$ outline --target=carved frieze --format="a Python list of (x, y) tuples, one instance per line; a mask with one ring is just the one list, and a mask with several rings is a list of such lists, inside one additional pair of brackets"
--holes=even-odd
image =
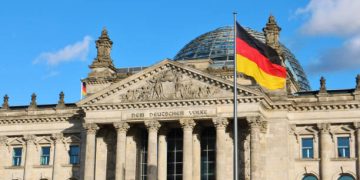
[(187, 99), (208, 98), (219, 92), (219, 88), (197, 82), (191, 78), (187, 76), (185, 76), (181, 73), (177, 71), (172, 69), (168, 69), (155, 75), (146, 81), (145, 85), (139, 88), (134, 89), (130, 89), (124, 94), (120, 94), (120, 100), (123, 102), (146, 101), (159, 100), (183, 99)]

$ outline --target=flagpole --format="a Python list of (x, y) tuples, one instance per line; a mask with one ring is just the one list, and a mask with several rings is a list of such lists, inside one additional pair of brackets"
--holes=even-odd
[(235, 12), (233, 13), (234, 19), (234, 79), (234, 109), (233, 113), (234, 119), (234, 125), (233, 129), (234, 133), (234, 180), (238, 180), (238, 138), (238, 129), (237, 110), (237, 104), (238, 106), (237, 97), (237, 68), (236, 47), (236, 31), (237, 33), (236, 24), (236, 19), (237, 13)]

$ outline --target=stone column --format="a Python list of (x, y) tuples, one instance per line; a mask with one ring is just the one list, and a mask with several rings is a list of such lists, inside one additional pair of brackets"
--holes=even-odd
[(33, 175), (32, 167), (34, 164), (33, 160), (34, 156), (35, 148), (35, 144), (36, 136), (32, 135), (27, 135), (23, 137), (26, 143), (26, 152), (25, 156), (24, 171), (24, 179), (32, 179), (32, 173)]
[(168, 131), (166, 128), (162, 128), (159, 133), (158, 142), (158, 180), (166, 180), (167, 178), (167, 142), (166, 135)]
[(84, 130), (81, 131), (81, 135), (80, 152), (80, 180), (84, 180), (85, 163), (86, 146), (86, 131)]
[(330, 133), (330, 124), (325, 123), (323, 124), (318, 124), (318, 127), (320, 131), (320, 179), (326, 180), (330, 180), (332, 177), (330, 176), (334, 173), (331, 172), (330, 158), (331, 160), (331, 151), (333, 150), (332, 145), (332, 139)]
[(250, 126), (250, 172), (251, 180), (259, 180), (261, 179), (262, 171), (262, 166), (261, 166), (264, 162), (261, 161), (261, 150), (260, 137), (260, 133), (264, 132), (266, 129), (266, 122), (262, 120), (263, 119), (259, 116), (251, 116), (246, 118)]
[(86, 146), (85, 159), (84, 178), (82, 179), (87, 180), (94, 180), (95, 178), (95, 162), (96, 142), (96, 131), (100, 128), (94, 123), (84, 123), (83, 125), (86, 131)]
[[(3, 160), (4, 159), (7, 157), (6, 150), (7, 137), (5, 136), (0, 136), (0, 158), (1, 156)], [(2, 163), (0, 165), (0, 177), (5, 177), (5, 171), (4, 166), (6, 165), (4, 160), (3, 162), (2, 160)]]
[(58, 134), (53, 134), (51, 138), (54, 140), (54, 148), (53, 171), (53, 180), (60, 180), (64, 178), (60, 171), (61, 171), (62, 167), (61, 166), (62, 159), (64, 158), (61, 153), (61, 146), (63, 146), (63, 134), (61, 133), (56, 133)]
[(148, 144), (147, 171), (148, 179), (151, 180), (156, 180), (157, 178), (157, 153), (157, 147), (158, 135), (158, 131), (160, 127), (161, 126), (159, 122), (155, 120), (150, 120), (152, 121), (145, 121), (145, 126), (147, 127), (148, 131)]
[(226, 128), (229, 122), (227, 122), (229, 121), (225, 118), (218, 117), (213, 119), (213, 122), (216, 128), (216, 179), (226, 179), (226, 160), (225, 162), (226, 156), (225, 150), (226, 146), (225, 139)]
[(192, 138), (193, 129), (196, 124), (195, 123), (193, 119), (189, 119), (185, 118), (184, 119), (180, 119), (180, 123), (183, 129), (183, 180), (191, 180), (192, 178), (193, 165), (192, 158), (193, 149)]
[(193, 131), (193, 180), (200, 180), (201, 178), (201, 141), (201, 128), (200, 126), (196, 126)]
[(355, 147), (357, 160), (356, 167), (357, 179), (360, 179), (360, 122), (355, 122), (354, 125), (356, 132), (355, 131), (356, 135), (356, 147)]
[(126, 134), (128, 130), (130, 127), (128, 123), (124, 122), (118, 122), (114, 123), (114, 126), (117, 131), (117, 136), (116, 155), (116, 165), (115, 176), (115, 180), (124, 180), (125, 178), (125, 169), (126, 149)]

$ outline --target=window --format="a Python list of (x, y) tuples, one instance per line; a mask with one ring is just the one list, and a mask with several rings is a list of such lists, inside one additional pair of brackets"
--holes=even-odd
[(167, 180), (182, 180), (182, 176), (183, 168), (182, 170), (183, 150), (183, 134), (182, 129), (173, 129), (168, 135), (168, 142), (167, 163)]
[(349, 137), (339, 137), (337, 138), (338, 150), (338, 157), (343, 158), (350, 158), (350, 141)]
[(306, 174), (303, 178), (302, 180), (317, 180), (319, 179), (315, 176), (311, 174)]
[(50, 147), (48, 146), (44, 147), (41, 147), (41, 154), (40, 161), (40, 165), (49, 165), (50, 157)]
[(147, 180), (147, 151), (148, 145), (147, 147), (148, 142), (148, 138), (147, 133), (144, 132), (142, 136), (141, 142), (140, 153), (140, 180)]
[(21, 166), (22, 152), (22, 148), (20, 147), (16, 147), (14, 148), (13, 149), (13, 158), (12, 165), (15, 166)]
[(80, 163), (80, 149), (78, 145), (71, 145), (69, 151), (69, 155), (70, 161), (69, 163), (73, 165), (76, 165)]
[(303, 138), (301, 139), (302, 141), (302, 158), (314, 158), (314, 154), (313, 151), (314, 153), (313, 142), (313, 138)]
[(338, 180), (355, 180), (355, 179), (352, 175), (348, 174), (342, 174), (339, 178)]
[(216, 151), (214, 150), (216, 149), (215, 145), (216, 141), (215, 134), (215, 129), (213, 128), (206, 128), (201, 135), (201, 180), (215, 180), (215, 167), (216, 163), (215, 158)]

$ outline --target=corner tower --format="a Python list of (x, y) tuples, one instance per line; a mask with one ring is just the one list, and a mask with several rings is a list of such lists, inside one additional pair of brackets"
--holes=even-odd
[(280, 54), (281, 54), (281, 50), (279, 42), (279, 34), (281, 30), (282, 29), (278, 26), (274, 16), (272, 15), (270, 15), (267, 22), (265, 28), (264, 26), (263, 30), (265, 37), (266, 44), (267, 44), (276, 50)]
[(113, 43), (109, 37), (108, 32), (106, 28), (103, 28), (101, 35), (96, 41), (97, 55), (90, 66), (89, 67), (91, 70), (87, 78), (83, 79), (82, 82), (86, 84), (87, 94), (88, 95), (90, 95), (108, 86), (114, 82), (116, 81), (116, 69), (113, 63), (113, 61), (111, 57), (111, 50)]

